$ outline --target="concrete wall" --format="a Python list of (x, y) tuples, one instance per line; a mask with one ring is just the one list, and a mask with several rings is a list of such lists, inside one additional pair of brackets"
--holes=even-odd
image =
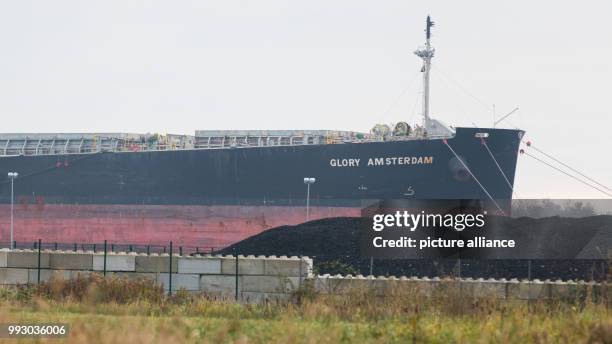
[[(341, 295), (356, 291), (366, 291), (378, 296), (392, 295), (399, 292), (417, 292), (425, 296), (448, 295), (452, 293), (461, 297), (490, 297), (494, 298), (532, 300), (575, 298), (591, 293), (597, 296), (609, 292), (610, 285), (590, 283), (582, 281), (532, 281), (504, 280), (423, 278), (325, 275), (316, 276), (312, 274), (313, 262), (310, 258), (263, 256), (233, 256), (211, 255), (185, 256), (173, 255), (171, 263), (168, 254), (107, 253), (106, 259), (102, 253), (44, 250), (40, 255), (40, 281), (45, 282), (55, 278), (68, 279), (94, 272), (101, 273), (106, 269), (107, 274), (132, 278), (149, 278), (169, 290), (169, 277), (172, 276), (172, 290), (184, 289), (191, 292), (201, 292), (214, 297), (234, 299), (237, 291), (241, 302), (260, 302), (268, 300), (288, 300), (293, 292), (302, 286), (308, 286), (318, 293)], [(19, 250), (9, 251), (3, 248), (0, 252), (0, 285), (12, 285), (38, 283), (38, 252), (34, 250)]]
[[(94, 272), (133, 278), (150, 278), (168, 290), (172, 276), (172, 291), (183, 289), (192, 292), (202, 292), (214, 297), (234, 299), (238, 290), (239, 300), (247, 302), (260, 302), (266, 300), (285, 300), (311, 276), (313, 264), (312, 259), (306, 257), (302, 258), (281, 256), (237, 256), (207, 255), (187, 256), (173, 255), (172, 260), (168, 254), (107, 253), (106, 257), (101, 253), (77, 251), (59, 251), (43, 250), (40, 255), (40, 282), (46, 282), (54, 278), (68, 279)], [(38, 283), (38, 250), (17, 250), (11, 251), (4, 249), (0, 251), (0, 285), (12, 285), (34, 283)]]
[(400, 293), (413, 292), (425, 297), (431, 297), (453, 295), (463, 297), (532, 300), (563, 299), (571, 300), (584, 297), (589, 294), (595, 297), (599, 297), (612, 291), (612, 285), (581, 281), (552, 281), (505, 279), (454, 279), (403, 277), (386, 277), (362, 276), (320, 275), (308, 280), (314, 290), (319, 293), (338, 295), (347, 294), (353, 292), (369, 292), (377, 296), (387, 296)]

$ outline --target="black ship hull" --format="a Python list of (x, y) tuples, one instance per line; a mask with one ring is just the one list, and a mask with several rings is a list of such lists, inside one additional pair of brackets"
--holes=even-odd
[[(304, 177), (317, 178), (310, 190), (311, 219), (335, 216), (358, 216), (364, 200), (399, 199), (483, 199), (510, 200), (513, 193), (503, 175), (513, 184), (519, 145), (523, 132), (518, 130), (471, 128), (457, 128), (455, 136), (446, 140), (436, 139), (334, 144), (136, 152), (109, 152), (84, 154), (11, 156), (0, 158), (0, 173), (5, 177), (9, 171), (19, 172), (19, 178), (14, 181), (15, 199), (15, 241), (31, 241), (90, 242), (104, 240), (146, 243), (174, 240), (179, 243), (208, 246), (225, 246), (276, 225), (300, 223), (305, 219), (306, 187), (303, 182)], [(1, 241), (8, 241), (10, 209), (10, 181), (6, 178), (0, 186), (0, 209)], [(493, 160), (482, 143), (479, 133), (487, 133), (486, 144), (494, 156)], [(455, 154), (469, 167), (468, 171)]]

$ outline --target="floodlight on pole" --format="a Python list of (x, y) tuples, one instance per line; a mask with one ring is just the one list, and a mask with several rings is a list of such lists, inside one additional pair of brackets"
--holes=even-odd
[(310, 190), (310, 186), (316, 182), (316, 179), (311, 177), (305, 177), (304, 180), (304, 184), (308, 185), (307, 186), (307, 190), (306, 207), (306, 220), (308, 223), (309, 219), (309, 208)]
[(11, 181), (11, 206), (10, 227), (10, 249), (13, 250), (14, 248), (14, 229), (13, 231), (14, 223), (14, 180), (18, 177), (18, 173), (16, 172), (8, 172), (8, 177)]

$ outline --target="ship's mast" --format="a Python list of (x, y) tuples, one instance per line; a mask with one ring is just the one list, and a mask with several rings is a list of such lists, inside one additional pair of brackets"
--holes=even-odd
[(421, 70), (423, 74), (423, 102), (422, 107), (423, 127), (426, 131), (430, 120), (429, 113), (429, 79), (431, 64), (431, 59), (433, 58), (435, 50), (431, 46), (430, 41), (431, 33), (431, 29), (434, 25), (434, 23), (429, 16), (427, 16), (426, 23), (426, 44), (424, 48), (415, 51), (414, 53), (418, 56), (423, 59), (423, 66)]

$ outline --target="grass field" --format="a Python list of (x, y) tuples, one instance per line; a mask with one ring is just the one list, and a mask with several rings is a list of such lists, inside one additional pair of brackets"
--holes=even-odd
[[(94, 276), (74, 282), (56, 282), (38, 287), (0, 290), (0, 323), (66, 323), (70, 325), (70, 335), (64, 339), (37, 339), (38, 342), (99, 343), (368, 343), (578, 343), (612, 343), (612, 320), (609, 303), (605, 298), (595, 301), (588, 298), (561, 302), (542, 302), (528, 303), (513, 301), (459, 298), (451, 293), (431, 298), (423, 298), (413, 291), (400, 291), (383, 298), (359, 291), (340, 297), (316, 295), (307, 291), (298, 294), (292, 304), (240, 305), (182, 292), (167, 298), (158, 287), (147, 281), (108, 279)], [(30, 339), (19, 339), (24, 342), (34, 342)]]

